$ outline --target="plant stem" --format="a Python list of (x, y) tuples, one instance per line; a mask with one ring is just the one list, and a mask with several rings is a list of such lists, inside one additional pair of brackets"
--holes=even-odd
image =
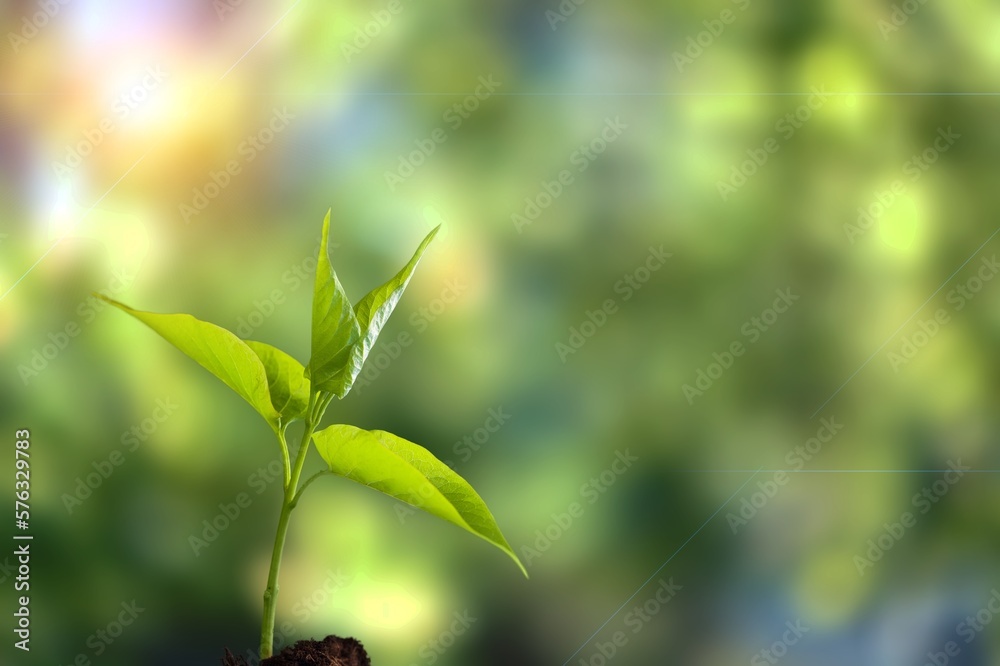
[(260, 651), (260, 658), (264, 659), (273, 655), (273, 638), (276, 615), (276, 606), (278, 590), (278, 574), (291, 511), (290, 504), (283, 503), (279, 519), (269, 573), (267, 587), (264, 594), (264, 604)]
[(280, 426), (277, 431), (277, 435), (282, 453), (282, 458), (284, 477), (283, 487), (286, 491), (290, 484), (291, 472), (291, 467), (288, 447), (286, 439), (285, 432), (288, 424), (286, 423)]
[(302, 495), (309, 485), (318, 478), (327, 474), (334, 474), (328, 468), (315, 473), (305, 481), (292, 500), (291, 507), (294, 509)]
[(289, 479), (286, 485), (273, 548), (267, 584), (264, 594), (264, 602), (260, 650), (260, 658), (264, 659), (273, 655), (273, 638), (279, 587), (278, 578), (284, 545), (291, 513), (297, 503), (297, 488), (314, 430), (318, 425), (330, 401), (325, 395), (314, 394), (309, 409), (309, 416)]

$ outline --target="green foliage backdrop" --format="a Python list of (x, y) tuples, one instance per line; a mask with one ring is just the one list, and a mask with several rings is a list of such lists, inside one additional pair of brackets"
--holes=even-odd
[[(38, 3), (10, 2), (0, 7), (0, 197), (0, 438), (32, 429), (33, 652), (23, 656), (5, 640), (2, 663), (208, 664), (230, 647), (252, 649), (280, 494), (280, 460), (266, 424), (208, 373), (89, 295), (93, 290), (146, 310), (189, 313), (306, 358), (319, 221), (332, 206), (334, 264), (354, 301), (392, 274), (433, 227), (443, 225), (348, 397), (332, 406), (328, 421), (390, 431), (427, 447), (479, 490), (532, 577), (526, 579), (488, 544), (361, 486), (332, 478), (318, 480), (297, 511), (286, 551), (278, 625), (289, 638), (344, 633), (363, 639), (377, 664), (596, 664), (613, 648), (615, 663), (743, 664), (778, 644), (786, 663), (919, 664), (953, 640), (965, 664), (992, 664), (999, 654), (997, 623), (970, 629), (997, 591), (997, 423), (1000, 286), (997, 281), (999, 9), (992, 2), (708, 2), (317, 3), (137, 2), (122, 6), (74, 0), (34, 27)], [(13, 609), (10, 568), (2, 568), (4, 614)], [(110, 644), (98, 635), (120, 618), (133, 619)]]

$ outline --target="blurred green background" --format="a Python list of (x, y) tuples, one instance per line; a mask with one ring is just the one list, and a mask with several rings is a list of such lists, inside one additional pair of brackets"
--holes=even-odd
[[(444, 225), (368, 364), (362, 385), (328, 412), (328, 420), (393, 431), (428, 447), (477, 487), (532, 574), (526, 581), (502, 554), (445, 523), (340, 478), (316, 482), (294, 516), (283, 568), (278, 625), (287, 638), (357, 635), (378, 666), (539, 664), (922, 664), (988, 665), (1000, 661), (997, 505), (1000, 285), (996, 284), (1000, 6), (991, 2), (570, 2), (281, 2), (5, 2), (0, 57), (0, 349), (0, 418), (12, 496), (14, 430), (32, 429), (33, 650), (13, 650), (12, 540), (2, 551), (4, 664), (216, 664), (225, 645), (243, 653), (256, 647), (262, 591), (280, 499), (267, 468), (279, 454), (267, 427), (241, 399), (150, 331), (87, 300), (98, 289), (141, 309), (192, 314), (307, 358), (313, 261), (323, 214), (333, 207), (333, 264), (355, 300), (396, 271), (431, 226)], [(241, 492), (253, 499), (233, 521), (219, 517)], [(227, 525), (207, 546), (205, 521)]]

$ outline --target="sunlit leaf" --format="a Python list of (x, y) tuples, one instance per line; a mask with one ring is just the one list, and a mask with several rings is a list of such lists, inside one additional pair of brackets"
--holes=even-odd
[(214, 324), (202, 321), (186, 314), (162, 314), (138, 311), (100, 294), (93, 295), (131, 315), (151, 328), (165, 339), (216, 376), (254, 407), (273, 427), (279, 416), (272, 404), (265, 367), (261, 360), (248, 345), (233, 333)]
[(361, 338), (355, 347), (354, 362), (360, 368), (373, 347), (382, 329), (395, 308), (407, 286), (426, 248), (441, 229), (439, 225), (431, 231), (420, 244), (410, 261), (390, 280), (373, 290), (357, 303), (354, 309), (361, 333)]
[(331, 392), (340, 399), (347, 395), (361, 367), (353, 361), (353, 350), (360, 337), (360, 329), (352, 306), (329, 261), (328, 244), (331, 211), (327, 212), (323, 225), (313, 300), (311, 356), (308, 373), (313, 389)]
[(283, 424), (305, 417), (308, 408), (310, 396), (310, 382), (305, 376), (305, 370), (301, 363), (283, 351), (267, 344), (255, 341), (246, 341), (246, 343), (262, 362), (266, 373), (271, 401), (274, 408), (280, 415)]
[(446, 520), (488, 541), (508, 554), (527, 576), (526, 571), (502, 534), (485, 502), (465, 480), (423, 447), (384, 431), (368, 431), (348, 425), (334, 425), (314, 434), (317, 449), (333, 473), (363, 484)]

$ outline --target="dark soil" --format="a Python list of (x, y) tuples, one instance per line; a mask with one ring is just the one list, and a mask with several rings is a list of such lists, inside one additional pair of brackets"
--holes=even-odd
[[(261, 666), (371, 666), (369, 658), (362, 644), (354, 638), (343, 639), (332, 635), (321, 641), (303, 640), (287, 647), (278, 654), (259, 662)], [(223, 666), (249, 666), (243, 657), (234, 657), (228, 650), (222, 662)]]

